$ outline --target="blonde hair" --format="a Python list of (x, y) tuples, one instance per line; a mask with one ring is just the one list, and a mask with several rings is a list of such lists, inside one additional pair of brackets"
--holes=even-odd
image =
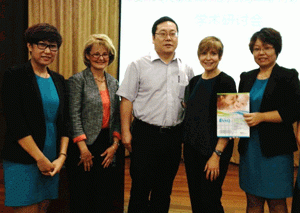
[(212, 36), (209, 36), (205, 38), (199, 43), (198, 50), (198, 52), (197, 53), (199, 58), (202, 53), (211, 49), (216, 49), (218, 52), (219, 57), (221, 58), (223, 54), (223, 49), (224, 47), (221, 41), (221, 40), (216, 37)]
[(115, 48), (111, 40), (107, 35), (103, 34), (91, 34), (89, 38), (85, 44), (85, 47), (83, 53), (84, 64), (88, 67), (92, 66), (91, 65), (90, 60), (85, 56), (89, 55), (92, 48), (94, 44), (97, 44), (102, 45), (107, 48), (107, 49), (109, 53), (109, 61), (108, 65), (109, 65), (114, 61), (116, 52)]

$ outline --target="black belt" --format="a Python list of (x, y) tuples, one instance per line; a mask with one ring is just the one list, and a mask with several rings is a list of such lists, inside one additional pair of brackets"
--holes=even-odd
[(164, 133), (173, 132), (179, 130), (179, 129), (181, 125), (182, 124), (179, 124), (175, 126), (165, 127), (167, 126), (159, 126), (151, 124), (148, 123), (143, 121), (136, 118), (134, 118), (134, 122), (137, 124), (142, 125), (144, 125), (150, 128), (154, 131), (156, 131), (160, 133)]

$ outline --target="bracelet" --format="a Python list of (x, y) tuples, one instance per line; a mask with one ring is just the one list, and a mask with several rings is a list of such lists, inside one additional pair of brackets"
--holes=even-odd
[(67, 154), (63, 153), (60, 153), (59, 156), (64, 155), (67, 159)]
[(215, 154), (216, 153), (220, 158), (222, 154), (222, 152), (218, 150), (214, 150)]
[(116, 144), (118, 147), (120, 145), (118, 141), (114, 141), (113, 144)]

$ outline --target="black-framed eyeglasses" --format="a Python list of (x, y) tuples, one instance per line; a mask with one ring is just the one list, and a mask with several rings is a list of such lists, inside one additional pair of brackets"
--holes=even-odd
[(35, 45), (37, 45), (38, 49), (42, 50), (46, 50), (49, 46), (50, 51), (54, 52), (58, 51), (58, 46), (55, 44), (48, 44), (41, 42), (39, 42)]
[(91, 55), (94, 59), (98, 59), (102, 56), (104, 60), (105, 58), (106, 60), (109, 59), (110, 54), (108, 53), (104, 53), (101, 55), (100, 53), (93, 53), (95, 54), (90, 54), (90, 57)]
[(169, 34), (170, 38), (172, 38), (173, 39), (178, 37), (178, 33), (176, 32), (171, 32), (169, 33), (165, 32), (162, 32), (158, 33), (154, 33), (156, 34), (160, 37), (165, 39)]

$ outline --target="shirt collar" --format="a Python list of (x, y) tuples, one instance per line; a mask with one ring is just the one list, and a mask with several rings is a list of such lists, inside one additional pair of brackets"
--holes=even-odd
[[(161, 60), (159, 56), (155, 50), (152, 50), (150, 53), (150, 58), (152, 63), (155, 59), (156, 60), (160, 59)], [(179, 59), (177, 60), (180, 60), (177, 56), (176, 52), (175, 51), (174, 58), (173, 57), (172, 61)]]

